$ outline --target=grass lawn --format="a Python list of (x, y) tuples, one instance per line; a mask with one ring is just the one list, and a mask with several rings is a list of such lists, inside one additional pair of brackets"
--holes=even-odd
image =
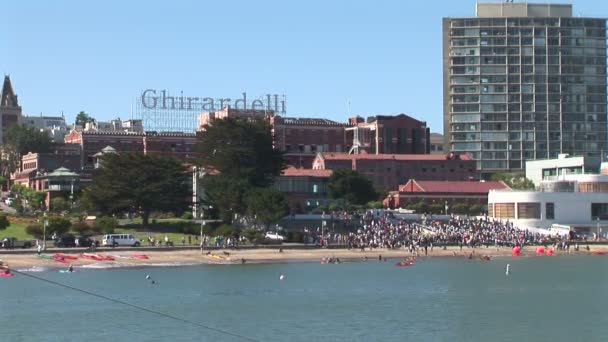
[(25, 232), (25, 227), (28, 225), (24, 223), (16, 223), (12, 224), (4, 230), (0, 230), (0, 237), (4, 238), (5, 237), (14, 237), (18, 239), (19, 240), (35, 240), (35, 238)]
[[(127, 233), (132, 234), (138, 239), (143, 241), (143, 245), (148, 246), (148, 236), (152, 236), (156, 240), (164, 241), (165, 234), (175, 245), (181, 245), (181, 240), (183, 236), (186, 240), (186, 244), (188, 244), (188, 236), (191, 236), (192, 245), (197, 245), (201, 242), (195, 239), (195, 236), (200, 236), (200, 225), (192, 222), (192, 221), (179, 218), (161, 219), (149, 220), (149, 227), (143, 228), (141, 225), (142, 221), (140, 217), (135, 219), (127, 220), (120, 220), (120, 226), (115, 229), (115, 233)], [(185, 228), (190, 234), (184, 233)]]

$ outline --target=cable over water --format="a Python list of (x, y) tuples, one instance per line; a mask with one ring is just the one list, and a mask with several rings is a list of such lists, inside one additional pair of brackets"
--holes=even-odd
[(258, 342), (262, 342), (254, 338), (217, 328), (184, 318), (148, 308), (121, 300), (113, 298), (69, 285), (63, 284), (59, 282), (40, 277), (32, 274), (11, 269), (11, 272), (40, 281), (48, 283), (98, 298), (140, 310), (146, 312), (157, 315), (187, 324), (195, 326), (222, 334), (238, 338), (244, 340)]

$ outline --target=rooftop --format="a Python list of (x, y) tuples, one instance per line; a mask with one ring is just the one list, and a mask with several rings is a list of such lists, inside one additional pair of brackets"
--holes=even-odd
[[(449, 160), (449, 155), (413, 154), (358, 154), (336, 153), (321, 153), (322, 157), (327, 160), (387, 160), (391, 159), (398, 160), (425, 161), (434, 160), (438, 161), (445, 160)], [(468, 154), (462, 154), (457, 156), (459, 160), (468, 161), (473, 160)]]
[(498, 189), (510, 189), (508, 185), (501, 181), (424, 181), (410, 180), (408, 184), (399, 186), (399, 191), (404, 192), (410, 192), (406, 189), (410, 188), (410, 183), (414, 182), (423, 192), (454, 193), (487, 193), (491, 190)]
[(314, 177), (330, 177), (332, 173), (332, 170), (327, 170), (305, 169), (300, 169), (292, 167), (290, 167), (283, 170), (282, 176), (299, 176), (303, 177), (305, 176)]

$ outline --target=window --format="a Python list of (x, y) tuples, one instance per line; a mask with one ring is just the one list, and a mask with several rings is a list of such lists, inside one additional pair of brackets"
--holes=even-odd
[(545, 202), (546, 219), (551, 220), (552, 220), (555, 218), (554, 211), (554, 203), (550, 202), (547, 202), (546, 204)]
[(518, 203), (518, 218), (521, 219), (540, 219), (540, 203)]
[(591, 206), (591, 214), (592, 220), (603, 219), (608, 219), (608, 203), (592, 203)]
[(514, 203), (495, 203), (494, 206), (494, 217), (499, 218), (515, 218), (515, 214)]

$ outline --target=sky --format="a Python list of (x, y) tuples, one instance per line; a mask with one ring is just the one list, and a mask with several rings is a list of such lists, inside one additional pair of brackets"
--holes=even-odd
[[(100, 121), (117, 118), (130, 119), (143, 89), (167, 90), (173, 95), (219, 98), (237, 98), (245, 91), (250, 99), (267, 94), (286, 94), (286, 117), (322, 117), (345, 122), (349, 116), (405, 113), (426, 122), (433, 132), (442, 132), (442, 17), (474, 16), (476, 1), (469, 0), (401, 1), (332, 1), (324, 0), (290, 1), (188, 1), (134, 1), (115, 0), (95, 1), (35, 1), (22, 0), (3, 2), (0, 72), (9, 74), (25, 115), (65, 115), (67, 123), (73, 123), (76, 112), (85, 111)], [(608, 2), (596, 0), (573, 1), (575, 16), (608, 17)]]

